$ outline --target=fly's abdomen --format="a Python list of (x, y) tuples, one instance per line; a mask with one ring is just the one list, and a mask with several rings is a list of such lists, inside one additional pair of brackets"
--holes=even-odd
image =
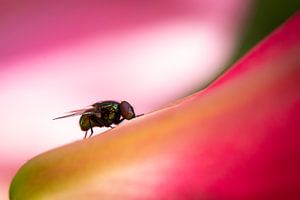
[(92, 118), (92, 115), (86, 114), (85, 114), (81, 116), (79, 122), (80, 127), (82, 131), (86, 131), (95, 126), (95, 124), (91, 118)]

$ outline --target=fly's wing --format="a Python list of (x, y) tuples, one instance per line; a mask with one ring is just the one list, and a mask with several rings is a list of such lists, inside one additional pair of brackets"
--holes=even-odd
[(93, 108), (87, 108), (83, 109), (80, 109), (67, 112), (69, 113), (69, 114), (59, 117), (52, 119), (54, 120), (64, 118), (75, 116), (85, 114), (95, 114), (95, 109)]

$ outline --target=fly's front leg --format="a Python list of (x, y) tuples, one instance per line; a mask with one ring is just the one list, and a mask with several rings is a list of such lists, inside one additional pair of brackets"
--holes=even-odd
[(121, 118), (123, 119), (118, 119), (120, 120), (113, 122), (117, 125), (121, 123), (121, 122), (125, 120), (125, 118)]

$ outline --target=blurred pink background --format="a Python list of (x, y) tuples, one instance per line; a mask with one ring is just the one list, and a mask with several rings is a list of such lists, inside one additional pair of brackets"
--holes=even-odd
[[(68, 1), (64, 0), (59, 2), (47, 1), (26, 2), (22, 1), (0, 1), (0, 90), (1, 94), (0, 103), (1, 114), (0, 171), (0, 199), (6, 198), (10, 180), (22, 164), (39, 153), (73, 141), (82, 139), (83, 135), (78, 125), (78, 117), (70, 118), (55, 121), (51, 120), (67, 111), (84, 107), (100, 100), (128, 100), (135, 108), (136, 113), (147, 113), (183, 96), (207, 83), (219, 72), (230, 57), (236, 44), (237, 33), (242, 28), (241, 24), (246, 17), (250, 1), (232, 0), (219, 1), (215, 0), (155, 0), (151, 1), (141, 0), (83, 1)], [(96, 129), (97, 133), (104, 129)]]

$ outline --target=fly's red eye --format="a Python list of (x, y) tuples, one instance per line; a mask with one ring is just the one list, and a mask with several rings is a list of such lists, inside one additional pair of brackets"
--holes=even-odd
[(135, 114), (133, 108), (128, 102), (124, 101), (122, 101), (120, 105), (120, 108), (122, 116), (126, 119), (131, 119), (135, 117)]

